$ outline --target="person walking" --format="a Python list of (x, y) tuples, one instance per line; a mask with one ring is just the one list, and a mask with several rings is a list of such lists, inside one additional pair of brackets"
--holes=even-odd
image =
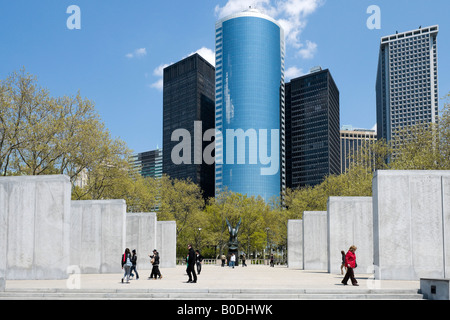
[(224, 267), (226, 262), (226, 257), (223, 253), (221, 256), (221, 267)]
[(159, 254), (155, 248), (153, 251), (153, 255), (149, 256), (151, 259), (152, 266), (152, 270), (149, 279), (151, 279), (154, 277), (155, 281), (159, 275), (159, 279), (163, 279), (161, 278), (163, 277), (159, 269), (160, 258)]
[(130, 274), (131, 266), (132, 266), (130, 249), (128, 248), (126, 248), (121, 260), (122, 268), (123, 270), (124, 268), (124, 275), (121, 281), (123, 284), (125, 277), (126, 279), (126, 283), (129, 283)]
[(194, 249), (193, 249), (191, 244), (188, 244), (188, 254), (186, 258), (187, 265), (187, 269), (186, 270), (189, 278), (187, 282), (188, 283), (197, 283), (197, 277), (194, 266), (195, 266), (196, 259), (196, 255)]
[(130, 277), (134, 278), (133, 270), (135, 271), (136, 275), (136, 280), (140, 279), (139, 278), (139, 275), (137, 271), (137, 258), (136, 251), (134, 248), (132, 251), (132, 255), (131, 259), (132, 265), (130, 271)]
[(199, 250), (194, 251), (196, 252), (196, 262), (197, 270), (197, 274), (200, 275), (202, 267), (203, 256), (200, 254)]
[(236, 257), (234, 253), (232, 253), (230, 259), (230, 265), (233, 269), (235, 266)]
[(242, 258), (242, 267), (246, 267), (247, 266), (246, 263), (246, 257), (245, 253), (243, 253)]
[(340, 270), (341, 268), (341, 275), (344, 275), (343, 269), (345, 268), (346, 271), (347, 269), (347, 268), (345, 264), (345, 257), (346, 255), (344, 251), (342, 250), (341, 249), (341, 254), (342, 260)]
[(345, 257), (345, 264), (347, 268), (346, 274), (345, 274), (344, 278), (341, 283), (345, 285), (347, 285), (348, 280), (350, 279), (352, 283), (353, 286), (359, 286), (357, 281), (354, 276), (354, 272), (353, 269), (357, 267), (355, 251), (358, 250), (356, 246), (352, 245), (347, 253)]
[(270, 267), (274, 267), (274, 257), (272, 253), (270, 256)]

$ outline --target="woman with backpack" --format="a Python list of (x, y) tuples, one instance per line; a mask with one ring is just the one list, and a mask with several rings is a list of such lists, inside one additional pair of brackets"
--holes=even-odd
[(122, 268), (125, 271), (124, 274), (123, 278), (121, 280), (122, 284), (124, 282), (124, 278), (126, 278), (126, 283), (129, 283), (130, 273), (131, 268), (132, 264), (132, 260), (131, 253), (129, 248), (126, 248), (121, 260)]

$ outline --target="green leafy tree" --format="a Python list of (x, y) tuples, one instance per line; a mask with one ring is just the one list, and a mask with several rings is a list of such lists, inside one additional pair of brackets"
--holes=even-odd
[(447, 101), (436, 123), (419, 123), (402, 129), (397, 131), (395, 136), (394, 145), (396, 146), (395, 151), (394, 160), (389, 168), (399, 170), (450, 170), (450, 94), (446, 96)]
[[(127, 170), (127, 159), (130, 155), (130, 151), (124, 142), (118, 139), (112, 139), (95, 110), (94, 103), (86, 99), (82, 99), (79, 93), (74, 97), (51, 97), (49, 91), (39, 86), (36, 77), (22, 71), (14, 72), (4, 80), (0, 81), (0, 171), (2, 175), (37, 175), (64, 174), (70, 177), (75, 190), (74, 199), (97, 199), (104, 198), (107, 187), (112, 185), (112, 179), (122, 171)], [(75, 187), (77, 179), (82, 172), (87, 172), (89, 179), (88, 188), (81, 189)]]

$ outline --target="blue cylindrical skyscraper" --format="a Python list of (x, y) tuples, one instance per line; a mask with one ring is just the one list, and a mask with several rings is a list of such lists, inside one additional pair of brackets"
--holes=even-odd
[(216, 190), (228, 190), (251, 196), (260, 196), (267, 201), (274, 197), (278, 197), (285, 183), (284, 154), (284, 31), (275, 20), (253, 8), (245, 11), (225, 17), (216, 23)]

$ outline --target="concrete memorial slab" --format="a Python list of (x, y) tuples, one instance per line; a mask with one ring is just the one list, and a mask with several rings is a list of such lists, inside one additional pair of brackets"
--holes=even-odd
[(121, 272), (121, 268), (120, 259), (125, 249), (126, 227), (126, 205), (125, 200), (93, 200), (89, 201), (71, 201), (71, 208), (72, 212), (71, 229), (70, 254), (70, 261), (71, 265), (79, 266), (81, 273), (110, 273)]
[(175, 221), (157, 221), (157, 229), (156, 233), (157, 237), (156, 244), (156, 248), (160, 255), (160, 268), (176, 268), (176, 246), (177, 242), (176, 223)]
[(126, 218), (126, 227), (127, 231), (126, 240), (126, 247), (130, 248), (130, 250), (136, 249), (138, 258), (137, 265), (138, 270), (142, 269), (149, 270), (152, 268), (148, 254), (152, 254), (152, 250), (156, 248), (157, 220), (156, 213), (152, 213), (127, 213)]
[(288, 239), (287, 247), (287, 251), (288, 267), (294, 269), (303, 269), (303, 220), (288, 220), (287, 231), (287, 241)]
[(70, 222), (70, 208), (71, 186), (69, 177), (61, 175), (54, 175), (50, 176), (0, 177), (0, 217), (1, 221), (0, 252), (2, 256), (0, 264), (0, 277), (4, 274), (5, 279), (24, 280), (34, 280), (63, 279), (67, 278), (67, 268), (69, 264)]
[(365, 273), (371, 273), (373, 270), (373, 220), (372, 197), (330, 197), (328, 200), (327, 210), (328, 228), (328, 263), (327, 270), (331, 273), (341, 273), (340, 267), (342, 262), (341, 253), (341, 249), (346, 253), (351, 245), (355, 245), (358, 248), (356, 252), (358, 268), (356, 272)]
[(417, 280), (421, 278), (443, 278), (449, 275), (449, 263), (448, 246), (450, 237), (448, 232), (449, 220), (449, 185), (450, 171), (391, 171), (377, 171), (374, 176), (373, 183), (374, 231), (374, 262), (376, 266), (375, 275), (376, 279)]
[(303, 252), (304, 270), (327, 270), (328, 261), (327, 248), (327, 212), (309, 212), (307, 211), (303, 213)]

